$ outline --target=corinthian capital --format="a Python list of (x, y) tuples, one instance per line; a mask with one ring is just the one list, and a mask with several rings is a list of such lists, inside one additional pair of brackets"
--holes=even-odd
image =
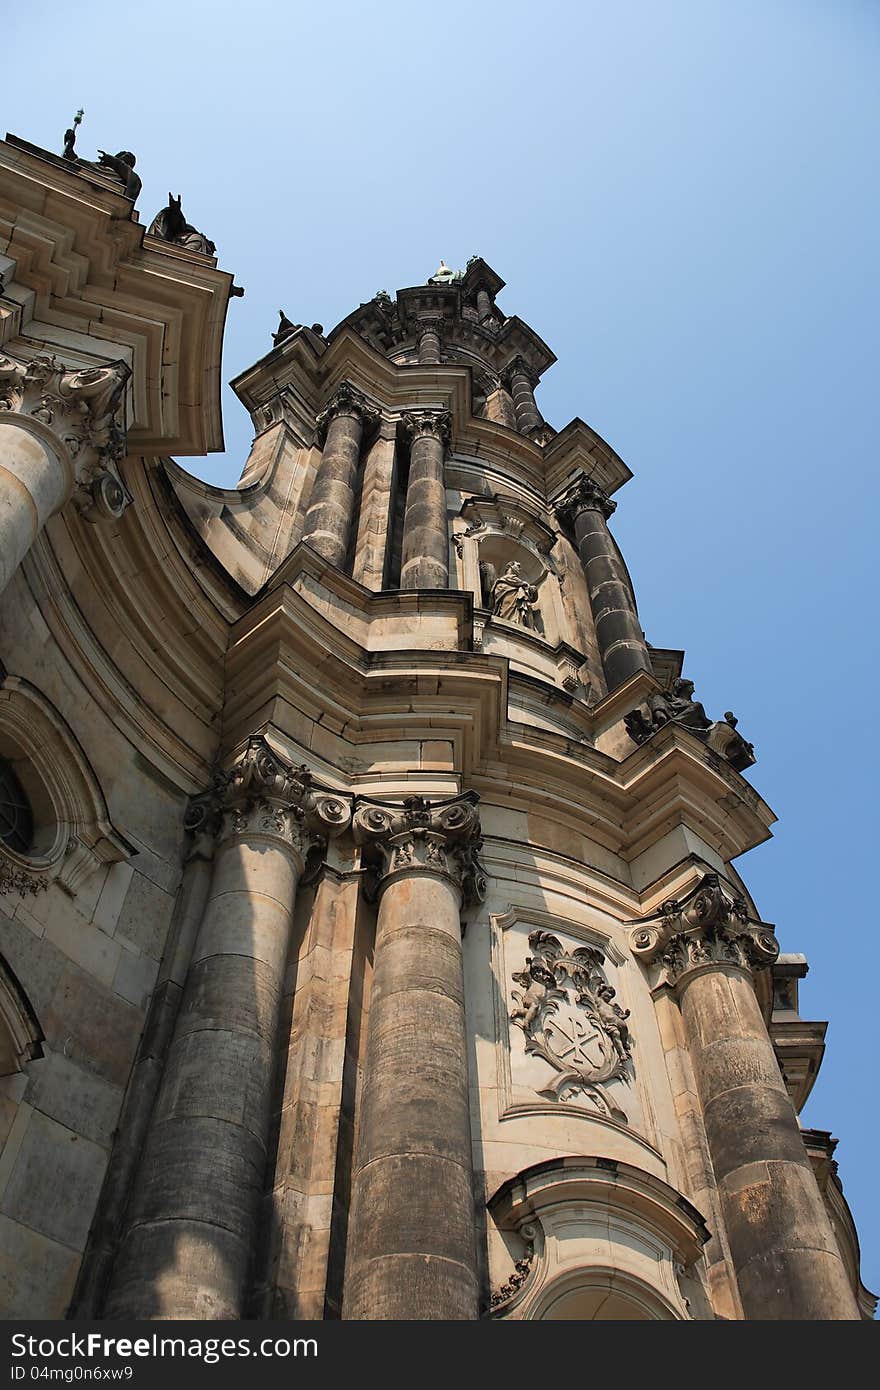
[(400, 804), (359, 798), (353, 817), (353, 827), (356, 843), (373, 846), (378, 852), (380, 887), (403, 874), (427, 872), (451, 879), (461, 894), (463, 902), (483, 900), (486, 890), (486, 876), (478, 856), (482, 841), (476, 794), (471, 792), (452, 799), (431, 802), (420, 796), (408, 797)]
[(319, 415), (316, 422), (319, 435), (324, 435), (331, 421), (338, 416), (349, 416), (360, 420), (364, 429), (373, 428), (378, 421), (378, 412), (366, 396), (349, 382), (344, 380), (332, 395)]
[(187, 858), (211, 858), (215, 841), (233, 836), (268, 837), (292, 846), (304, 859), (311, 849), (325, 847), (327, 839), (343, 832), (351, 822), (350, 798), (317, 786), (307, 766), (295, 767), (275, 753), (262, 735), (254, 735), (231, 768), (215, 770), (210, 788), (190, 800), (183, 822), (192, 839)]
[(451, 415), (448, 410), (438, 409), (427, 409), (406, 413), (403, 417), (404, 429), (412, 440), (424, 437), (435, 438), (441, 441), (445, 446), (451, 438)]
[(516, 377), (524, 378), (532, 389), (536, 388), (540, 379), (539, 375), (523, 356), (516, 356), (503, 370), (501, 376), (502, 384), (510, 391)]
[(749, 917), (746, 900), (728, 889), (716, 874), (706, 874), (682, 900), (671, 899), (663, 903), (658, 912), (634, 924), (629, 938), (633, 955), (647, 964), (657, 963), (662, 966), (666, 982), (675, 986), (693, 970), (725, 964), (753, 970), (771, 966), (779, 954), (779, 944), (770, 925)]
[(572, 527), (578, 515), (587, 510), (595, 510), (600, 512), (606, 520), (615, 512), (616, 505), (596, 482), (585, 473), (581, 473), (563, 492), (554, 502), (554, 510), (563, 526)]
[(62, 445), (62, 455), (72, 461), (75, 502), (88, 521), (119, 516), (131, 500), (120, 479), (117, 466), (127, 450), (122, 408), (123, 392), (132, 371), (122, 359), (96, 368), (70, 369), (53, 356), (42, 354), (24, 362), (0, 353), (0, 410), (26, 417), (38, 423), (38, 430), (51, 432)]

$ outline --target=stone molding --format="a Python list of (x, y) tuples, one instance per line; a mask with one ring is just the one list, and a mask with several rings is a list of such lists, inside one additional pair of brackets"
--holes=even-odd
[(403, 428), (412, 440), (425, 437), (438, 439), (445, 447), (451, 439), (451, 412), (443, 409), (424, 409), (405, 413), (402, 417)]
[(366, 798), (358, 799), (353, 818), (355, 842), (378, 850), (378, 893), (389, 883), (404, 874), (425, 872), (440, 876), (452, 882), (460, 893), (463, 905), (484, 900), (487, 887), (485, 871), (478, 856), (482, 843), (477, 793), (467, 792), (458, 797), (432, 802), (418, 795), (405, 798), (400, 805)]
[(124, 390), (132, 371), (122, 359), (99, 367), (69, 369), (53, 355), (39, 354), (25, 363), (4, 353), (0, 355), (0, 410), (26, 417), (48, 430), (60, 442), (62, 462), (69, 458), (73, 467), (74, 502), (87, 520), (116, 519), (132, 500), (119, 476), (119, 465), (126, 452), (126, 430), (120, 417)]
[(587, 510), (598, 510), (607, 521), (616, 509), (616, 505), (594, 479), (585, 473), (581, 473), (560, 495), (554, 503), (554, 509), (561, 524), (568, 529), (572, 529), (577, 516)]
[(245, 749), (230, 769), (217, 769), (208, 790), (191, 798), (184, 816), (184, 826), (192, 839), (185, 859), (212, 859), (216, 843), (231, 837), (267, 837), (290, 847), (305, 861), (311, 852), (325, 849), (327, 840), (347, 829), (351, 820), (351, 799), (317, 786), (305, 764), (295, 767), (275, 753), (262, 735), (250, 736)]
[(779, 955), (779, 944), (771, 926), (749, 916), (747, 905), (742, 896), (725, 889), (718, 874), (706, 874), (682, 900), (670, 899), (663, 903), (658, 912), (636, 922), (630, 934), (630, 944), (634, 956), (646, 964), (656, 963), (661, 966), (666, 984), (677, 986), (696, 970), (726, 965), (749, 971), (770, 967)]
[(358, 390), (351, 382), (343, 381), (330, 398), (316, 419), (316, 427), (320, 438), (325, 437), (331, 421), (338, 416), (349, 416), (360, 420), (365, 431), (375, 426), (379, 419), (379, 412), (363, 393)]

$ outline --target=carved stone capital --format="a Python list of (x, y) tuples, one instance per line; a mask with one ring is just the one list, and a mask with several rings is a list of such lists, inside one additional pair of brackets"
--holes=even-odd
[(327, 839), (342, 833), (351, 823), (351, 805), (349, 797), (316, 786), (306, 765), (295, 767), (278, 756), (261, 734), (250, 737), (246, 748), (231, 768), (215, 770), (210, 788), (191, 799), (184, 817), (184, 826), (192, 838), (186, 859), (211, 859), (216, 841), (234, 836), (266, 836), (294, 848), (304, 861), (310, 852), (325, 847)]
[(439, 341), (442, 337), (444, 324), (443, 318), (424, 318), (416, 320), (416, 335), (419, 340), (426, 332), (435, 335)]
[(588, 510), (599, 511), (606, 520), (615, 512), (616, 505), (596, 482), (585, 473), (581, 473), (554, 502), (554, 509), (559, 520), (565, 528), (572, 529), (577, 516)]
[(131, 499), (119, 476), (118, 466), (126, 451), (126, 437), (121, 407), (124, 390), (132, 370), (121, 360), (98, 367), (70, 369), (52, 355), (41, 354), (26, 362), (0, 353), (0, 410), (29, 417), (60, 440), (65, 454), (72, 461), (74, 472), (74, 501), (86, 519), (92, 521), (119, 517)]
[(451, 436), (451, 415), (449, 411), (440, 409), (429, 409), (410, 412), (403, 415), (403, 428), (412, 440), (425, 437), (438, 439), (444, 446), (449, 443)]
[(779, 944), (770, 925), (749, 917), (747, 906), (743, 898), (723, 885), (718, 875), (708, 873), (682, 900), (670, 899), (662, 904), (659, 912), (635, 923), (630, 934), (630, 944), (634, 956), (647, 964), (661, 964), (666, 983), (676, 986), (693, 971), (722, 964), (738, 966), (746, 970), (763, 969), (773, 964), (779, 953)]
[(459, 797), (432, 802), (420, 796), (407, 797), (400, 805), (369, 799), (359, 800), (354, 813), (353, 828), (356, 842), (374, 848), (378, 853), (377, 869), (380, 891), (392, 879), (405, 874), (427, 872), (450, 879), (460, 891), (463, 903), (483, 900), (486, 890), (486, 875), (478, 856), (482, 843), (476, 793), (466, 793)]
[(361, 420), (364, 431), (374, 427), (378, 423), (379, 415), (372, 403), (356, 388), (349, 382), (343, 381), (328, 401), (316, 421), (319, 436), (324, 437), (331, 421), (338, 416), (348, 416)]
[(536, 388), (540, 379), (539, 375), (531, 365), (519, 354), (502, 369), (501, 380), (506, 389), (511, 390), (516, 377), (524, 378), (532, 390)]

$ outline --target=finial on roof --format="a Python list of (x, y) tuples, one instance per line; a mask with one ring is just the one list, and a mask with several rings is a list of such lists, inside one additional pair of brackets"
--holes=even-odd
[(439, 266), (432, 277), (430, 277), (428, 283), (434, 285), (449, 285), (462, 279), (462, 272), (453, 270), (441, 259)]

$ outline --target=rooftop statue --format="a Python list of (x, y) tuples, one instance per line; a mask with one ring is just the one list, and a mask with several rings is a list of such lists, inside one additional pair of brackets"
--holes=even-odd
[(669, 723), (677, 724), (693, 733), (713, 751), (722, 754), (740, 772), (755, 762), (753, 745), (745, 741), (736, 731), (737, 720), (732, 711), (726, 712), (723, 721), (713, 721), (708, 718), (702, 703), (694, 699), (694, 682), (678, 676), (666, 691), (652, 693), (644, 704), (624, 717), (624, 723), (631, 739), (639, 745), (645, 742), (659, 729)]
[(154, 218), (148, 229), (148, 234), (158, 237), (185, 249), (212, 256), (216, 249), (215, 244), (185, 219), (181, 205), (181, 194), (175, 199), (169, 191), (167, 207), (162, 209)]
[(277, 330), (272, 336), (275, 347), (294, 333), (301, 326), (292, 322), (286, 315), (283, 310), (279, 310), (279, 325)]
[(441, 259), (440, 263), (433, 276), (429, 279), (428, 283), (434, 285), (450, 285), (462, 278), (462, 273), (459, 271), (454, 271)]
[(125, 194), (134, 203), (139, 195), (142, 185), (141, 179), (134, 171), (136, 160), (134, 154), (129, 151), (122, 151), (114, 155), (99, 150), (99, 165), (106, 167), (116, 174), (123, 184)]
[(66, 130), (64, 138), (63, 158), (72, 162), (76, 162), (78, 158), (75, 152), (75, 144), (77, 127), (81, 124), (84, 112), (81, 107), (75, 115), (71, 127)]

